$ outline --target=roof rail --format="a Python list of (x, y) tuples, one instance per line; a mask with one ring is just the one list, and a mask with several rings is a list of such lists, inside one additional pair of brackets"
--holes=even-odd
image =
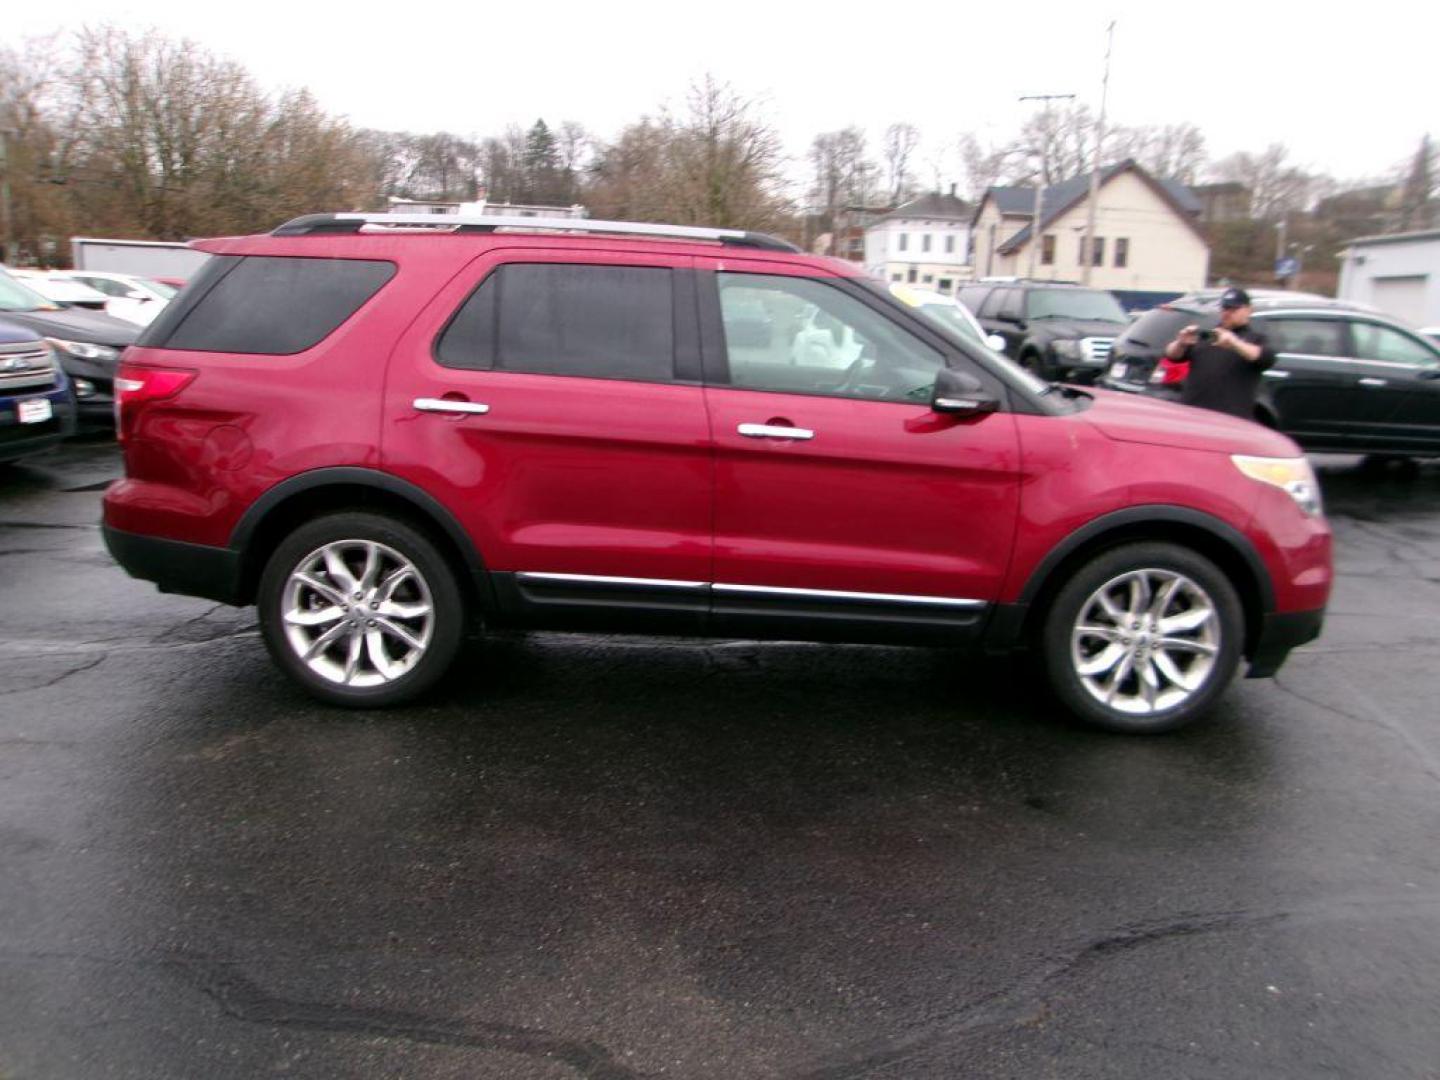
[(669, 239), (710, 241), (735, 246), (798, 253), (800, 249), (787, 241), (764, 234), (749, 231), (575, 218), (553, 218), (514, 216), (476, 216), (443, 214), (333, 213), (307, 215), (293, 219), (273, 230), (273, 236), (302, 236), (358, 233), (368, 228), (413, 229), (449, 233), (492, 233), (499, 230), (538, 231), (601, 234), (618, 234)]

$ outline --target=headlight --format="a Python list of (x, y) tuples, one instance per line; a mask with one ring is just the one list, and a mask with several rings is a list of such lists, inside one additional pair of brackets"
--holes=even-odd
[(101, 361), (113, 360), (120, 354), (118, 349), (106, 346), (83, 342), (77, 342), (51, 338), (46, 339), (57, 350), (82, 359)]
[(1307, 515), (1317, 516), (1323, 513), (1319, 486), (1309, 462), (1304, 458), (1272, 458), (1241, 455), (1232, 455), (1232, 460), (1241, 472), (1252, 479), (1277, 487), (1286, 492)]
[(1077, 340), (1066, 339), (1052, 342), (1051, 347), (1052, 352), (1058, 357), (1066, 359), (1076, 360), (1082, 357), (1081, 343)]

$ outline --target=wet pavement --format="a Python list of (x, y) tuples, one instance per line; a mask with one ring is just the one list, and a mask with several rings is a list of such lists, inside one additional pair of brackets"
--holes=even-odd
[(421, 708), (357, 715), (317, 705), (291, 688), (268, 662), (248, 612), (159, 594), (111, 565), (96, 529), (100, 492), (119, 467), (112, 447), (89, 441), (0, 473), (0, 1077), (448, 1077), (465, 1078), (1440, 1077), (1440, 465), (1373, 475), (1348, 458), (1322, 461), (1340, 575), (1324, 637), (1294, 655), (1277, 680), (1238, 682), (1207, 723), (1167, 738), (1124, 738), (1077, 729), (1027, 687), (1022, 668), (923, 650), (533, 635), (490, 643)]

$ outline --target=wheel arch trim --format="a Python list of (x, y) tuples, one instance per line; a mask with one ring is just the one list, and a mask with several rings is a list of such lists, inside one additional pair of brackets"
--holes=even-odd
[(243, 561), (249, 562), (253, 545), (264, 524), (272, 514), (297, 496), (327, 488), (348, 487), (368, 488), (405, 502), (428, 523), (438, 529), (464, 562), (463, 569), (474, 582), (482, 607), (493, 608), (493, 597), (483, 557), (468, 534), (450, 510), (421, 487), (381, 470), (366, 467), (340, 466), (313, 469), (289, 478), (268, 489), (250, 505), (232, 530), (227, 546)]

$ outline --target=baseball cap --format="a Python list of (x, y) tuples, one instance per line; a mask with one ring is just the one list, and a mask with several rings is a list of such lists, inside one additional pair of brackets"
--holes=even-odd
[(1237, 287), (1226, 288), (1222, 294), (1219, 301), (1221, 309), (1232, 309), (1251, 305), (1250, 295), (1244, 290)]

